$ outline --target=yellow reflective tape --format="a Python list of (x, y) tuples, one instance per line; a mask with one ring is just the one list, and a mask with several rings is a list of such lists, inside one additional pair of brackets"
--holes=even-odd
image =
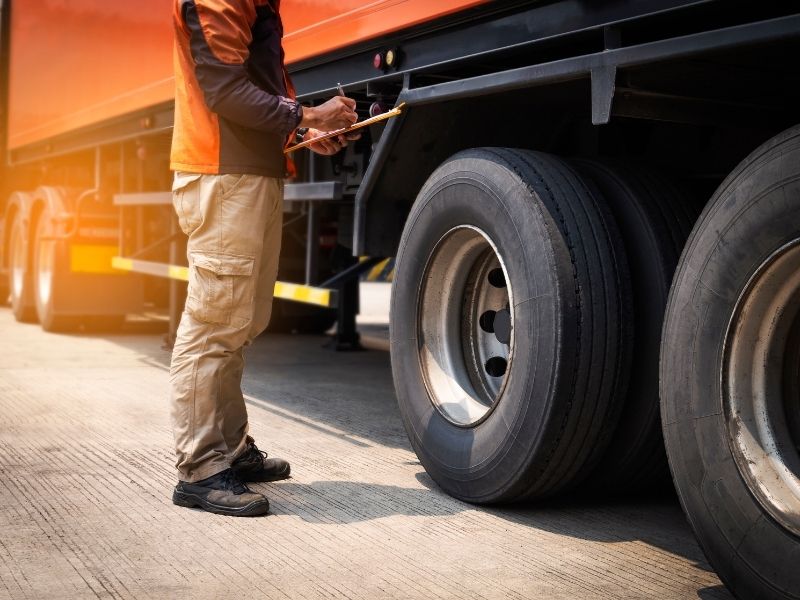
[(374, 266), (370, 271), (367, 277), (367, 281), (378, 281), (381, 277), (383, 271), (387, 265), (390, 259), (387, 258)]
[(172, 279), (183, 281), (189, 281), (189, 268), (185, 267), (172, 265), (168, 265), (168, 277)]
[(394, 257), (387, 260), (387, 264), (384, 269), (383, 279), (387, 282), (393, 282), (396, 267), (396, 263)]
[(70, 271), (76, 273), (105, 274), (120, 274), (112, 268), (112, 259), (117, 254), (118, 250), (117, 246), (97, 245), (84, 245), (76, 244), (70, 246)]
[(117, 256), (113, 256), (111, 262), (112, 268), (125, 271), (133, 271), (133, 260)]
[(331, 291), (326, 289), (288, 283), (282, 282), (276, 282), (274, 292), (274, 297), (328, 307), (331, 303)]
[[(151, 275), (166, 277), (177, 280), (188, 281), (189, 277), (189, 268), (181, 266), (138, 260), (115, 256), (110, 262), (115, 269), (140, 272)], [(313, 304), (325, 307), (331, 307), (333, 299), (332, 290), (302, 285), (277, 281), (274, 288), (274, 297)]]

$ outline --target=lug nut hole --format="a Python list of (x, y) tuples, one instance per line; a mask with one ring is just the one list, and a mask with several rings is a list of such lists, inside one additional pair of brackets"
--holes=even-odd
[(495, 268), (489, 272), (487, 277), (489, 282), (493, 287), (500, 288), (505, 288), (507, 284), (505, 278), (502, 268)]
[(492, 357), (485, 362), (485, 370), (490, 377), (502, 377), (505, 373), (507, 369), (507, 360), (501, 357)]
[(494, 333), (494, 324), (496, 312), (492, 310), (488, 310), (482, 314), (479, 319), (479, 324), (481, 328), (484, 332), (490, 333)]

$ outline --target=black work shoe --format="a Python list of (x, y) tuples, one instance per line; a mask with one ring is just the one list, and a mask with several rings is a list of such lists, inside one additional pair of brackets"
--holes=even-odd
[(290, 464), (285, 460), (278, 458), (268, 458), (267, 453), (258, 449), (254, 442), (250, 440), (246, 451), (232, 463), (231, 468), (242, 481), (259, 482), (275, 481), (288, 478), (290, 474)]
[(203, 480), (193, 483), (180, 481), (173, 491), (173, 503), (178, 506), (189, 507), (198, 507), (213, 513), (232, 516), (255, 516), (264, 514), (269, 511), (269, 502), (265, 496), (259, 493), (252, 492), (230, 468)]

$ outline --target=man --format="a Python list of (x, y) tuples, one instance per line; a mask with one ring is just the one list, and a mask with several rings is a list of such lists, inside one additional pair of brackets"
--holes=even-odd
[[(174, 0), (176, 100), (171, 166), (174, 171), (173, 202), (182, 230), (188, 235), (189, 283), (186, 303), (177, 334), (170, 371), (172, 413), (179, 480), (172, 497), (175, 504), (228, 515), (251, 516), (268, 512), (269, 500), (245, 486), (245, 481), (272, 481), (289, 477), (290, 466), (285, 460), (267, 457), (248, 435), (248, 419), (241, 388), (244, 349), (268, 324), (280, 250), (283, 183), (287, 168), (282, 150), (293, 131), (306, 127), (305, 140), (356, 122), (355, 101), (338, 96), (317, 107), (302, 107), (296, 100), (283, 63), (279, 0)], [(335, 154), (348, 142), (342, 137), (314, 144), (311, 149), (322, 154)]]

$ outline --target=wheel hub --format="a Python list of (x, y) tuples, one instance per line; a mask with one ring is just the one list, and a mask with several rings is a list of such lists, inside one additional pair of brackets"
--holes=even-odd
[(800, 247), (800, 238), (780, 249), (762, 263), (739, 298), (727, 332), (722, 377), (727, 426), (732, 450), (739, 470), (758, 500), (769, 513), (786, 528), (800, 535), (800, 390)]
[(513, 343), (513, 300), (505, 268), (495, 245), (484, 231), (472, 226), (461, 226), (451, 230), (440, 239), (429, 259), (418, 302), (417, 323), (420, 362), (431, 401), (444, 417), (457, 425), (465, 427), (475, 426), (486, 418), (500, 400), (511, 364)]

